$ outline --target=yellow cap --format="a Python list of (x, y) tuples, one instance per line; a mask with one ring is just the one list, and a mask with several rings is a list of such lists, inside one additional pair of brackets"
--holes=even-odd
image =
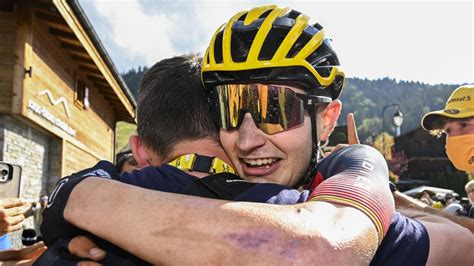
[(442, 123), (439, 123), (439, 120), (444, 117), (453, 118), (465, 118), (469, 117), (474, 116), (474, 85), (465, 85), (456, 89), (451, 95), (446, 103), (444, 110), (439, 110), (427, 113), (421, 120), (422, 127), (426, 130), (430, 130), (441, 129)]

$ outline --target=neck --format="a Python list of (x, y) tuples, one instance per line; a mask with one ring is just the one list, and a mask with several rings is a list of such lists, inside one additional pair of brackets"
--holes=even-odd
[[(176, 144), (173, 149), (165, 159), (164, 157), (163, 163), (167, 163), (182, 155), (195, 153), (201, 155), (212, 157), (216, 157), (233, 167), (233, 165), (222, 147), (218, 141), (212, 139), (206, 138), (207, 139), (202, 139), (186, 141), (182, 141)], [(188, 173), (197, 177), (203, 177), (209, 174), (193, 171)]]

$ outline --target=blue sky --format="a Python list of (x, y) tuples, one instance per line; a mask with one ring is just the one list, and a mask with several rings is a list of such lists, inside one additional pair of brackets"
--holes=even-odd
[(459, 84), (464, 83), (474, 83), (474, 1), (358, 1), (354, 0), (338, 1), (236, 1), (128, 0), (80, 0), (81, 5), (120, 72), (126, 71), (133, 67), (151, 65), (157, 61), (172, 56), (190, 52), (204, 52), (209, 41), (215, 30), (235, 13), (255, 6), (272, 3), (282, 6), (289, 6), (310, 16), (313, 23), (318, 22), (325, 27), (327, 35), (333, 39), (333, 45), (338, 54), (347, 76), (373, 79), (387, 77), (403, 80), (419, 81), (432, 84), (439, 83)]

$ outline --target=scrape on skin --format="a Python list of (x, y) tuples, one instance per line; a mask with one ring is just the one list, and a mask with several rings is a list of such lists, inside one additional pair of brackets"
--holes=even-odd
[(225, 238), (227, 240), (232, 244), (237, 246), (240, 248), (248, 248), (252, 249), (266, 247), (275, 237), (276, 232), (270, 232), (266, 230), (261, 230), (263, 231), (248, 232), (236, 233), (232, 233), (228, 234)]
[(250, 249), (253, 251), (257, 251), (258, 249), (267, 251), (272, 250), (277, 252), (274, 254), (279, 254), (279, 259), (289, 263), (298, 259), (300, 250), (303, 243), (301, 240), (297, 239), (290, 240), (289, 242), (285, 241), (279, 241), (282, 232), (267, 230), (257, 230), (259, 231), (231, 233), (224, 238), (232, 245), (239, 249)]

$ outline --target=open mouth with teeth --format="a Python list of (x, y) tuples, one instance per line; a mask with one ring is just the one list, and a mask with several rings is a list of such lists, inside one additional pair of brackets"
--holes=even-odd
[(243, 158), (242, 160), (246, 165), (248, 167), (259, 167), (268, 168), (274, 163), (280, 160), (281, 159), (275, 158), (265, 158), (253, 159), (249, 159)]

